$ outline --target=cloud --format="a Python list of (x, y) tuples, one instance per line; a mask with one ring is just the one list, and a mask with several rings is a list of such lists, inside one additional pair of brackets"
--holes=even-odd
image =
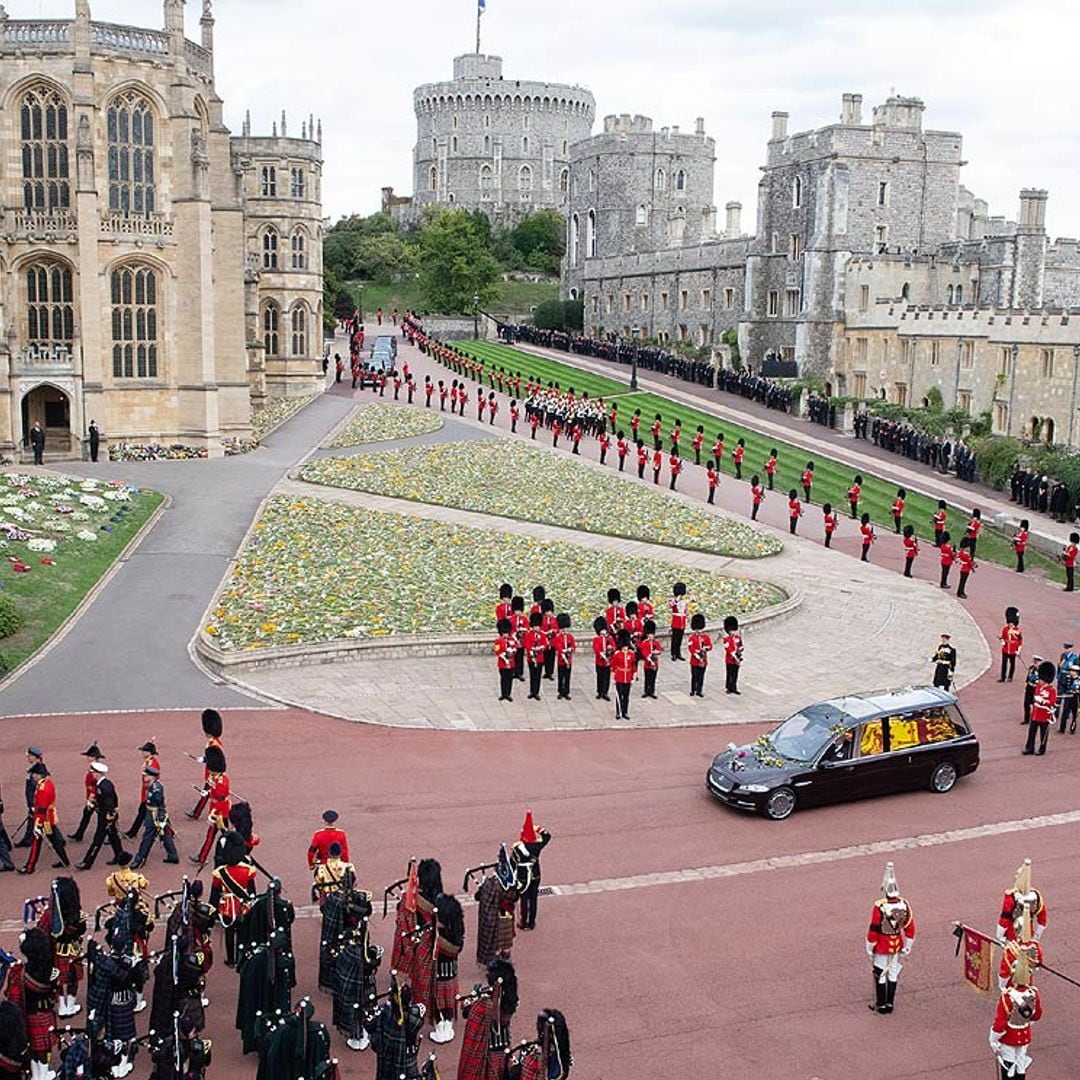
[[(864, 94), (864, 117), (893, 90), (925, 99), (927, 128), (962, 131), (966, 161), (961, 181), (1000, 213), (1015, 217), (1020, 186), (1049, 188), (1048, 220), (1052, 233), (1080, 234), (1080, 140), (1073, 100), (1074, 42), (1080, 38), (1080, 8), (1050, 0), (907, 0), (903, 5), (868, 5), (862, 0), (754, 0), (587, 0), (547, 0), (542, 4), (489, 0), (482, 20), (483, 49), (503, 56), (506, 76), (586, 85), (595, 94), (598, 115), (636, 111), (687, 130), (700, 115), (717, 142), (716, 203), (737, 199), (751, 210), (773, 109), (790, 111), (792, 132), (836, 121), (845, 90)], [(347, 0), (215, 0), (216, 71), (227, 122), (237, 130), (248, 107), (256, 130), (266, 130), (285, 107), (296, 124), (311, 111), (322, 118), (324, 130), (324, 204), (328, 215), (377, 210), (382, 185), (412, 191), (413, 87), (450, 78), (453, 55), (474, 49), (475, 9), (471, 0), (408, 0), (394, 4)], [(143, 0), (90, 0), (96, 19), (145, 25), (160, 20), (160, 5)], [(71, 0), (8, 0), (10, 17), (70, 16)], [(199, 2), (188, 3), (188, 35), (198, 40)]]

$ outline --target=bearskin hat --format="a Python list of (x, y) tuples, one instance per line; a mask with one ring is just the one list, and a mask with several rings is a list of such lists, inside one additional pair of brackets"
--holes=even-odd
[(657, 628), (655, 621), (651, 619), (645, 619), (643, 625), (643, 631), (646, 636), (650, 636), (656, 634)]
[(614, 604), (621, 601), (621, 594), (619, 589), (615, 588), (609, 588), (607, 595), (608, 603)]
[(607, 623), (605, 618), (599, 615), (594, 621), (593, 626), (594, 630), (598, 635), (607, 631)]
[(571, 618), (569, 614), (564, 612), (558, 615), (556, 621), (558, 628), (564, 630), (570, 628), (571, 624)]
[(239, 833), (247, 841), (252, 837), (253, 823), (250, 804), (246, 802), (237, 802), (231, 808), (229, 814), (229, 821), (235, 831)]
[(497, 957), (488, 965), (487, 972), (488, 984), (494, 986), (500, 979), (502, 984), (500, 1001), (502, 1014), (510, 1017), (516, 1012), (519, 1002), (518, 988), (516, 975), (512, 962)]
[(533, 588), (532, 593), (533, 602), (538, 603), (542, 602), (546, 595), (546, 590), (544, 586), (538, 585)]
[(909, 524), (904, 526), (903, 531), (903, 536), (909, 538), (914, 535), (915, 531), (914, 526)]
[(210, 772), (215, 773), (224, 773), (226, 770), (226, 758), (222, 748), (215, 746), (210, 746), (205, 749), (204, 758), (205, 765)]
[(442, 892), (441, 864), (437, 860), (428, 858), (420, 860), (417, 871), (419, 890), (422, 896), (430, 902), (434, 903), (436, 899)]
[(203, 710), (201, 718), (202, 728), (205, 734), (209, 737), (220, 738), (223, 732), (223, 720), (220, 714), (216, 709), (208, 708)]
[(897, 497), (902, 499), (906, 498), (907, 494), (906, 489), (900, 486), (897, 491)]
[(685, 583), (681, 582), (676, 582), (673, 586), (673, 594), (676, 596), (684, 596), (687, 592), (687, 587)]
[(627, 616), (632, 617), (638, 613), (638, 605), (636, 601), (632, 600), (627, 602), (625, 609)]
[(511, 600), (511, 610), (515, 612), (519, 612), (524, 610), (524, 598), (519, 595), (514, 595)]
[(789, 490), (788, 495), (789, 499), (793, 501), (797, 499), (798, 495), (797, 489), (793, 488)]
[(564, 1075), (567, 1074), (572, 1064), (572, 1057), (567, 1024), (564, 1016), (558, 1009), (546, 1008), (537, 1015), (537, 1033), (542, 1044), (547, 1030), (550, 1026), (552, 1037), (552, 1042), (558, 1053)]
[(1013, 606), (1005, 608), (1005, 620), (1007, 624), (1016, 625), (1020, 622), (1020, 614), (1019, 609)]
[(1056, 674), (1056, 667), (1052, 661), (1044, 661), (1039, 664), (1037, 673), (1040, 680), (1049, 683), (1054, 681)]
[(553, 613), (555, 609), (554, 601), (549, 598), (545, 598), (540, 603), (542, 613)]
[(636, 590), (636, 595), (639, 602), (650, 598), (651, 594), (649, 586), (644, 584), (639, 584)]
[(500, 585), (499, 594), (500, 599), (510, 599), (513, 595), (513, 586), (505, 582)]
[(620, 648), (629, 648), (632, 644), (632, 638), (629, 631), (625, 629), (619, 629), (617, 636), (617, 643)]
[(53, 893), (59, 905), (61, 919), (64, 927), (76, 927), (81, 919), (81, 900), (78, 885), (72, 876), (56, 878), (53, 883)]
[(49, 983), (54, 960), (54, 952), (53, 943), (47, 934), (41, 929), (35, 927), (20, 935), (20, 950), (24, 955), (28, 972), (38, 981)]
[(543, 618), (541, 611), (533, 611), (529, 616), (529, 623), (530, 627), (542, 626)]
[(438, 923), (443, 936), (453, 944), (459, 948), (464, 944), (465, 929), (464, 918), (462, 908), (458, 900), (451, 894), (440, 894), (436, 900), (436, 906), (438, 910)]
[(739, 629), (739, 622), (736, 616), (730, 615), (725, 617), (723, 624), (725, 632), (732, 633)]
[(222, 833), (217, 843), (214, 854), (214, 860), (215, 866), (224, 866), (235, 865), (241, 862), (246, 858), (248, 851), (245, 839), (237, 832), (231, 830)]
[(27, 1037), (25, 1023), (22, 1012), (11, 1000), (5, 1000), (0, 1005), (0, 1052), (9, 1058), (18, 1059), (25, 1048), (27, 1043)]
[(497, 621), (496, 628), (498, 635), (506, 635), (510, 633), (512, 629), (512, 624), (510, 620), (506, 618), (502, 618)]
[(692, 630), (699, 631), (704, 630), (706, 625), (705, 617), (702, 613), (698, 613), (692, 616), (690, 625)]

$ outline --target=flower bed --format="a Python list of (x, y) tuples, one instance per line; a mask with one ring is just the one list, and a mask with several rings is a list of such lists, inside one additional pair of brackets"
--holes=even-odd
[(668, 595), (675, 579), (686, 582), (698, 608), (713, 622), (730, 613), (745, 614), (782, 601), (782, 594), (766, 584), (701, 572), (658, 560), (630, 558), (564, 543), (553, 543), (396, 514), (354, 508), (321, 500), (278, 496), (269, 501), (203, 630), (222, 649), (246, 649), (349, 638), (491, 631), (499, 584), (509, 580), (526, 596), (535, 584), (543, 584), (560, 609), (570, 612), (579, 635), (588, 635), (590, 622), (605, 606), (607, 588), (615, 585), (631, 596), (638, 583), (648, 583), (658, 601)]
[(779, 553), (783, 544), (771, 535), (696, 508), (666, 494), (599, 471), (565, 456), (504, 439), (481, 442), (453, 443), (337, 458), (323, 458), (307, 463), (300, 475), (306, 481), (660, 544), (745, 558), (755, 558)]
[(307, 396), (288, 398), (269, 398), (263, 408), (253, 411), (251, 423), (254, 441), (257, 443), (273, 429), (288, 419), (311, 401), (317, 394), (305, 395)]
[(379, 403), (363, 404), (355, 409), (329, 446), (335, 448), (358, 446), (375, 442), (411, 438), (439, 430), (444, 424), (439, 414), (427, 410)]
[(114, 462), (133, 461), (181, 460), (206, 458), (208, 454), (206, 449), (179, 444), (162, 444), (154, 442), (146, 444), (120, 442), (108, 444), (109, 460)]

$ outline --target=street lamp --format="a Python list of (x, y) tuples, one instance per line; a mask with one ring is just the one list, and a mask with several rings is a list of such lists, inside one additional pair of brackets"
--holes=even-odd
[(632, 340), (631, 367), (631, 374), (629, 386), (630, 390), (635, 391), (638, 389), (637, 371), (637, 343), (640, 331), (639, 325), (634, 325), (631, 330)]
[(478, 331), (478, 327), (479, 303), (480, 299), (478, 293), (474, 293), (473, 300), (473, 317), (474, 327), (473, 340), (477, 341), (479, 336)]

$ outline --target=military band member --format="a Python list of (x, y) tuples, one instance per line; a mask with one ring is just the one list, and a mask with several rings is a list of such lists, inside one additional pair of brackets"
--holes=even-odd
[(498, 620), (496, 628), (499, 635), (494, 643), (494, 647), (500, 684), (499, 701), (512, 701), (512, 691), (515, 674), (516, 658), (518, 651), (518, 641), (512, 630), (513, 624), (509, 618), (502, 618)]
[(609, 630), (607, 620), (602, 616), (598, 616), (594, 622), (594, 635), (592, 644), (596, 677), (596, 699), (610, 701), (611, 667), (611, 659), (616, 649), (615, 639)]
[(1022, 651), (1023, 639), (1022, 631), (1020, 627), (1020, 611), (1015, 607), (1007, 607), (1005, 613), (1005, 623), (1000, 633), (999, 638), (1001, 646), (1001, 661), (999, 682), (1013, 681), (1017, 658)]
[(989, 1036), (990, 1047), (997, 1060), (1002, 1080), (1024, 1080), (1032, 1063), (1029, 1048), (1031, 1041), (1031, 1024), (1042, 1018), (1041, 996), (1032, 983), (1028, 958), (1021, 952), (1012, 970), (1011, 985), (1000, 994), (994, 1019)]
[(611, 675), (615, 683), (616, 697), (615, 719), (629, 719), (629, 701), (631, 684), (636, 677), (637, 665), (637, 654), (630, 632), (624, 628), (617, 631), (616, 637), (617, 647), (610, 660)]
[(437, 898), (436, 907), (437, 916), (434, 996), (430, 1016), (435, 1028), (430, 1036), (433, 1042), (441, 1044), (451, 1041), (454, 1037), (454, 1024), (457, 1018), (459, 985), (458, 974), (458, 959), (464, 943), (465, 925), (461, 905), (452, 894), (442, 894)]
[(547, 643), (547, 636), (542, 629), (543, 616), (540, 611), (534, 611), (529, 617), (529, 629), (525, 632), (522, 645), (529, 671), (529, 691), (528, 698), (532, 700), (540, 700), (540, 689)]
[(663, 650), (663, 644), (656, 636), (656, 623), (652, 618), (646, 618), (643, 625), (643, 636), (638, 645), (638, 650), (642, 665), (644, 686), (642, 698), (657, 699), (656, 684), (660, 656)]
[[(1054, 682), (1056, 671), (1055, 665), (1049, 661), (1044, 661), (1039, 665), (1037, 682), (1033, 694), (1028, 735), (1023, 754), (1045, 754), (1050, 726), (1055, 714), (1057, 701), (1057, 694)], [(1039, 749), (1035, 751), (1035, 740), (1038, 733), (1040, 741)]]
[(463, 1000), (462, 1008), (465, 1024), (463, 1039), (456, 1080), (502, 1080), (505, 1074), (506, 1060), (511, 1041), (510, 1023), (519, 1003), (517, 978), (512, 964), (506, 960), (495, 960), (487, 968), (487, 986), (477, 985), (473, 993)]
[(434, 998), (435, 984), (435, 962), (437, 946), (437, 921), (436, 904), (443, 891), (440, 862), (431, 858), (420, 859), (417, 870), (418, 891), (416, 900), (414, 942), (410, 979), (414, 1001), (424, 1006), (426, 1012), (430, 1013)]
[(671, 648), (671, 661), (683, 661), (682, 644), (685, 633), (689, 611), (689, 599), (685, 582), (676, 582), (673, 586), (673, 596), (667, 601), (670, 614)]
[(940, 588), (945, 589), (949, 588), (948, 580), (955, 557), (955, 552), (951, 544), (950, 532), (946, 531), (941, 534), (939, 549), (940, 573)]
[(25, 960), (13, 966), (8, 975), (6, 986), (6, 997), (21, 1013), (24, 1029), (28, 1042), (31, 1080), (51, 1080), (56, 1074), (49, 1068), (57, 1023), (55, 1007), (58, 974), (53, 964), (53, 945), (45, 931), (35, 927), (20, 935), (20, 948)]
[(832, 537), (838, 526), (838, 516), (833, 510), (831, 503), (825, 502), (822, 508), (823, 512), (824, 546), (830, 548)]
[(38, 760), (30, 768), (36, 784), (31, 813), (32, 839), (26, 864), (18, 870), (23, 874), (34, 873), (43, 841), (47, 839), (58, 857), (58, 862), (54, 864), (54, 868), (66, 867), (70, 865), (63, 834), (60, 830), (56, 808), (56, 790), (44, 761)]
[(705, 631), (706, 622), (704, 614), (698, 613), (691, 618), (691, 634), (688, 641), (688, 647), (690, 662), (690, 696), (703, 697), (704, 680), (709, 661), (709, 654), (713, 647), (712, 637)]
[(108, 767), (104, 761), (96, 760), (90, 766), (96, 778), (96, 787), (94, 809), (97, 818), (94, 835), (90, 845), (80, 862), (75, 865), (78, 870), (90, 870), (103, 844), (108, 841), (113, 853), (113, 858), (109, 863), (114, 866), (123, 848), (117, 828), (118, 814), (118, 798), (113, 784), (107, 775)]
[(576, 641), (571, 631), (571, 616), (567, 613), (561, 613), (556, 617), (557, 628), (551, 640), (556, 665), (557, 683), (557, 699), (562, 700), (571, 700), (570, 687), (574, 653), (576, 649)]
[(77, 842), (82, 841), (94, 815), (97, 785), (99, 775), (92, 767), (94, 762), (103, 761), (104, 757), (96, 741), (79, 755), (89, 759), (84, 779), (85, 801), (81, 819), (75, 832), (68, 834), (68, 838)]
[(568, 1080), (573, 1063), (567, 1026), (564, 1015), (558, 1010), (549, 1007), (537, 1015), (537, 1039), (520, 1045), (509, 1056), (507, 1075), (508, 1080)]
[(227, 763), (223, 751), (218, 747), (207, 746), (205, 753), (205, 763), (209, 774), (202, 791), (208, 796), (209, 808), (207, 832), (198, 855), (191, 857), (191, 861), (204, 866), (209, 857), (219, 830), (223, 832), (228, 829), (228, 817), (231, 806), (229, 777), (226, 771)]
[(197, 803), (191, 811), (185, 812), (185, 816), (192, 820), (199, 818), (204, 810), (209, 797), (208, 790), (206, 783), (209, 779), (210, 771), (205, 762), (205, 751), (211, 747), (222, 749), (223, 719), (218, 711), (211, 708), (203, 709), (201, 717), (201, 725), (206, 738), (204, 753), (196, 760), (204, 765), (204, 785), (203, 789), (207, 794), (201, 795)]
[(553, 600), (546, 597), (541, 603), (541, 612), (542, 616), (541, 629), (545, 636), (546, 645), (544, 656), (544, 678), (548, 680), (554, 679), (556, 660), (553, 638), (558, 628), (558, 623)]
[(137, 749), (144, 754), (143, 766), (140, 779), (140, 801), (136, 815), (131, 825), (125, 834), (128, 839), (133, 839), (137, 836), (146, 816), (146, 798), (149, 785), (149, 775), (146, 770), (147, 766), (152, 766), (160, 771), (161, 766), (156, 746), (153, 741), (148, 741)]
[(1068, 724), (1070, 733), (1075, 733), (1077, 724), (1078, 700), (1080, 693), (1080, 658), (1072, 643), (1064, 643), (1058, 664), (1057, 681), (1059, 720), (1059, 733), (1065, 733)]
[(170, 824), (165, 802), (165, 790), (156, 767), (148, 765), (143, 769), (149, 782), (146, 794), (146, 816), (143, 836), (135, 858), (131, 863), (132, 869), (139, 869), (144, 865), (155, 842), (159, 841), (165, 849), (165, 864), (177, 864), (179, 860), (173, 837), (175, 832)]
[(390, 998), (373, 1018), (370, 1030), (371, 1042), (377, 1061), (375, 1080), (419, 1080), (420, 1073), (416, 1064), (423, 1031), (425, 1011), (423, 1004), (414, 1004), (412, 992), (409, 986), (398, 987), (395, 981)]
[(79, 890), (74, 878), (61, 876), (52, 882), (48, 906), (36, 924), (51, 937), (54, 950), (54, 965), (58, 973), (57, 985), (58, 993), (56, 1008), (57, 1016), (62, 1018), (72, 1016), (82, 1011), (77, 999), (83, 972), (82, 950), (87, 927), (86, 915), (82, 910)]
[(1048, 921), (1047, 908), (1041, 892), (1033, 887), (1031, 881), (1032, 862), (1026, 858), (1017, 870), (1013, 887), (1004, 893), (996, 934), (998, 942), (1003, 944), (1016, 940), (1021, 928), (1021, 918), (1025, 912), (1030, 917), (1030, 926), (1035, 940), (1040, 940)]
[(520, 908), (519, 928), (523, 930), (535, 929), (539, 892), (541, 880), (541, 853), (551, 839), (551, 833), (545, 828), (536, 829), (531, 809), (526, 814), (518, 841), (514, 844), (513, 857), (516, 865)]
[(955, 673), (957, 653), (955, 649), (951, 644), (951, 634), (943, 633), (939, 644), (931, 660), (934, 665), (933, 685), (948, 691), (951, 687)]
[(651, 591), (649, 586), (644, 584), (638, 585), (635, 593), (637, 601), (638, 613), (643, 620), (655, 617), (655, 608), (651, 601)]
[(1023, 713), (1022, 726), (1030, 723), (1031, 710), (1034, 700), (1034, 693), (1039, 681), (1038, 670), (1044, 659), (1037, 655), (1034, 655), (1026, 673), (1023, 700)]
[(338, 896), (343, 908), (342, 924), (332, 948), (332, 981), (334, 1027), (344, 1036), (349, 1049), (360, 1052), (368, 1047), (370, 1040), (366, 1027), (368, 1011), (376, 992), (376, 974), (381, 961), (382, 949), (370, 943), (369, 921), (372, 910), (371, 894), (354, 888), (351, 880)]
[(512, 952), (515, 935), (515, 910), (518, 898), (516, 870), (506, 850), (505, 845), (501, 845), (494, 872), (485, 878), (474, 895), (478, 914), (477, 923), (476, 962), (483, 967), (496, 958), (509, 959)]
[(893, 1010), (897, 984), (902, 967), (902, 959), (910, 953), (916, 934), (915, 920), (911, 906), (900, 894), (893, 862), (887, 862), (882, 887), (882, 897), (876, 901), (872, 909), (866, 941), (867, 954), (872, 960), (875, 1000), (868, 1008), (881, 1014), (890, 1014)]
[(328, 809), (322, 813), (323, 826), (312, 835), (307, 854), (308, 867), (312, 869), (329, 861), (331, 844), (337, 843), (340, 847), (339, 856), (345, 864), (350, 861), (347, 835), (337, 824), (340, 815), (336, 810)]
[(230, 831), (224, 833), (218, 854), (221, 863), (213, 869), (210, 904), (216, 911), (224, 932), (226, 954), (225, 965), (231, 967), (236, 967), (236, 946), (239, 923), (247, 913), (256, 896), (255, 878), (256, 870), (250, 862), (246, 845), (238, 833)]

